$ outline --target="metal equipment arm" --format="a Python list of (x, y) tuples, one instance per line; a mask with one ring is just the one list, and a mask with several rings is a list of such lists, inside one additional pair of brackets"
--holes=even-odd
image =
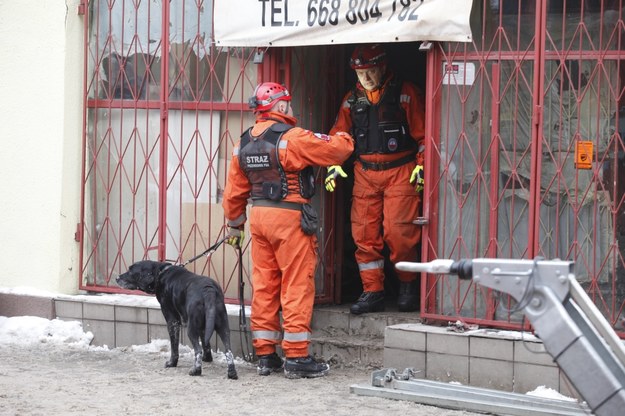
[(625, 347), (610, 325), (575, 279), (574, 262), (557, 260), (526, 260), (478, 258), (458, 260), (436, 260), (426, 263), (398, 262), (396, 268), (403, 271), (458, 275), (462, 279), (471, 279), (478, 284), (508, 294), (514, 298), (532, 325), (536, 334), (543, 342), (545, 348), (573, 384), (593, 413), (599, 416), (609, 416), (623, 414), (625, 407)]

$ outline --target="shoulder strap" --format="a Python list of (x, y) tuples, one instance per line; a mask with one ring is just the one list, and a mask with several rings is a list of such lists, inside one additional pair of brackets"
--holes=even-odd
[(250, 142), (251, 138), (251, 132), (252, 128), (251, 127), (241, 134), (240, 139), (240, 146), (239, 146), (241, 149), (247, 145)]
[(270, 126), (270, 128), (271, 130), (277, 133), (283, 133), (291, 129), (294, 126), (289, 125), (285, 123), (275, 123)]
[(404, 82), (395, 75), (388, 83), (387, 87), (388, 91), (387, 90), (388, 94), (385, 94), (386, 97), (389, 103), (400, 103), (401, 88)]

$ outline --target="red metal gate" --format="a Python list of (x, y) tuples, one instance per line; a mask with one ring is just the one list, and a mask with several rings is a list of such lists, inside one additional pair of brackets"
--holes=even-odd
[[(474, 1), (474, 42), (470, 44), (438, 44), (429, 62), (428, 75), (428, 94), (431, 98), (428, 165), (424, 216), (429, 220), (424, 237), (424, 258), (469, 258), (478, 257), (533, 258), (537, 256), (575, 260), (577, 277), (599, 308), (618, 331), (625, 304), (624, 220), (625, 168), (624, 50), (623, 1), (534, 1)], [(507, 297), (498, 297), (488, 290), (450, 277), (428, 275), (424, 317), (439, 320), (463, 319), (467, 322), (509, 328), (520, 328), (521, 316)]]
[[(286, 82), (295, 93), (294, 107), (303, 127), (328, 128), (328, 120), (318, 116), (336, 98), (305, 78), (305, 71), (290, 71), (294, 63), (319, 75), (317, 82), (332, 82), (324, 79), (331, 55), (322, 53), (319, 48), (308, 48), (296, 54), (289, 50), (250, 48), (216, 48), (212, 39), (212, 2), (200, 0), (143, 1), (123, 0), (93, 0), (88, 3), (88, 17), (85, 21), (85, 83), (84, 142), (81, 222), (78, 235), (82, 244), (80, 263), (80, 289), (98, 292), (121, 292), (113, 280), (133, 262), (142, 259), (184, 261), (203, 251), (224, 236), (225, 226), (221, 202), (231, 152), (242, 131), (254, 122), (247, 105), (257, 83), (266, 80)], [(224, 245), (208, 259), (201, 259), (187, 266), (197, 272), (213, 276), (223, 285), (228, 300), (237, 300), (238, 257), (231, 247)], [(331, 226), (321, 233), (320, 246), (323, 254), (317, 277), (318, 301), (331, 301), (333, 268), (324, 266), (332, 240)], [(245, 279), (249, 283), (251, 266), (246, 246), (243, 263)], [(320, 196), (316, 203), (321, 207), (332, 206)], [(249, 300), (250, 284), (245, 295)]]
[[(251, 63), (257, 51), (248, 49), (220, 50), (211, 46), (212, 4), (192, 1), (90, 1), (85, 31), (89, 37), (85, 43), (86, 67), (85, 152), (84, 156), (81, 272), (80, 289), (108, 292), (120, 291), (113, 279), (134, 261), (146, 258), (177, 261), (184, 260), (204, 250), (224, 234), (223, 219), (215, 212), (223, 186), (228, 155), (242, 127), (252, 120), (244, 110), (247, 96), (251, 95), (257, 80), (256, 68)], [(234, 298), (236, 257), (223, 248), (209, 261), (199, 260), (190, 266), (198, 272), (219, 276), (227, 295)]]

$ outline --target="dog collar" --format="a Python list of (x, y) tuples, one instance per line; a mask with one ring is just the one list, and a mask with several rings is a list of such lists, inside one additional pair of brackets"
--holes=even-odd
[(174, 265), (168, 264), (166, 264), (159, 272), (159, 276), (163, 274), (166, 271)]

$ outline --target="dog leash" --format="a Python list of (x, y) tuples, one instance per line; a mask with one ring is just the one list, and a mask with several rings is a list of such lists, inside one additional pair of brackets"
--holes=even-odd
[(242, 248), (237, 244), (236, 249), (238, 253), (239, 282), (239, 301), (240, 305), (239, 322), (240, 339), (242, 351), (243, 359), (248, 362), (253, 361), (253, 354), (250, 348), (245, 310), (244, 291), (245, 285), (243, 277), (242, 254)]
[(216, 242), (216, 243), (200, 254), (186, 261), (186, 262), (180, 265), (184, 267), (190, 263), (206, 255), (207, 256), (213, 253), (228, 237), (227, 236), (222, 239)]

